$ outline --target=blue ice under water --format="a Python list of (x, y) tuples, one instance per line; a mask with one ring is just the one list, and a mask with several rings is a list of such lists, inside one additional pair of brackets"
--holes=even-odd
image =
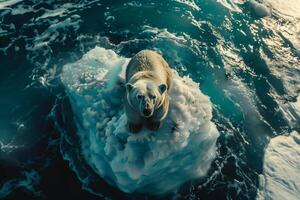
[(97, 174), (113, 185), (126, 192), (144, 192), (154, 194), (162, 194), (175, 189), (186, 181), (205, 176), (216, 154), (216, 141), (219, 135), (215, 125), (211, 120), (212, 116), (212, 105), (208, 97), (201, 92), (198, 84), (187, 76), (181, 77), (174, 71), (173, 85), (170, 90), (170, 107), (168, 115), (161, 129), (155, 132), (144, 129), (138, 134), (131, 134), (126, 127), (126, 118), (123, 107), (123, 88), (117, 83), (118, 77), (124, 77), (124, 69), (130, 59), (117, 55), (114, 51), (96, 47), (84, 55), (79, 61), (64, 66), (61, 79), (71, 100), (71, 104), (76, 117), (76, 122), (81, 141), (81, 148), (85, 159)]

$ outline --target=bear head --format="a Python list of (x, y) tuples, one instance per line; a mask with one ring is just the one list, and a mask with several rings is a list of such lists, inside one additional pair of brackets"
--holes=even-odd
[(129, 104), (132, 108), (138, 112), (141, 117), (149, 118), (153, 115), (154, 111), (162, 105), (164, 101), (167, 88), (167, 84), (158, 84), (150, 80), (139, 80), (133, 84), (129, 83), (126, 84), (126, 91), (127, 95), (126, 97)]

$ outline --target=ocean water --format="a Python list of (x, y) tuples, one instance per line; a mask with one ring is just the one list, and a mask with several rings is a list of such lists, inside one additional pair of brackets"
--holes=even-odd
[[(0, 182), (0, 199), (48, 199), (69, 198), (92, 199), (177, 199), (256, 199), (264, 168), (264, 151), (271, 138), (300, 130), (300, 13), (300, 2), (296, 0), (265, 0), (261, 1), (231, 0), (203, 0), (96, 1), (61, 1), (9, 0), (0, 2)], [(83, 148), (84, 139), (80, 136), (90, 130), (83, 120), (91, 124), (97, 119), (78, 116), (81, 108), (93, 108), (83, 103), (80, 107), (74, 107), (74, 102), (78, 102), (64, 78), (72, 75), (72, 70), (67, 70), (66, 66), (77, 66), (83, 73), (95, 78), (92, 66), (97, 70), (97, 56), (106, 55), (109, 51), (117, 60), (128, 59), (142, 49), (152, 49), (161, 53), (180, 78), (187, 77), (200, 88), (194, 94), (202, 94), (210, 100), (203, 108), (212, 107), (205, 113), (212, 116), (206, 123), (213, 123), (217, 130), (218, 136), (208, 169), (199, 177), (178, 180), (179, 186), (162, 195), (158, 196), (151, 191), (152, 184), (148, 185), (149, 191), (125, 190), (94, 167), (86, 153), (89, 146)], [(97, 101), (98, 87), (91, 85), (88, 92)], [(87, 75), (76, 79), (83, 85), (90, 80)], [(299, 194), (299, 187), (291, 187), (286, 190), (292, 194)], [(193, 166), (203, 169), (207, 163), (193, 163)], [(191, 152), (200, 154), (209, 148), (205, 148)], [(178, 156), (178, 166), (184, 168), (181, 162), (183, 157)], [(109, 66), (113, 66), (107, 56), (102, 61), (107, 62)], [(150, 173), (152, 179), (164, 174)], [(171, 152), (181, 153), (183, 148), (179, 148)], [(94, 54), (90, 53), (99, 49), (104, 50)], [(117, 112), (122, 112), (122, 108), (115, 108)], [(80, 61), (84, 58), (88, 59), (86, 63)], [(203, 133), (199, 130), (194, 133)]]

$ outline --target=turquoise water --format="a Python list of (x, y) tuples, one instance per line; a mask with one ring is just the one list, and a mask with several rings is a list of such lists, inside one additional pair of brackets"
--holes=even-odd
[(271, 137), (300, 129), (299, 114), (294, 105), (300, 92), (300, 48), (299, 43), (300, 17), (296, 9), (300, 7), (298, 0), (283, 1), (262, 1), (271, 14), (263, 18), (252, 2), (227, 0), (217, 1), (187, 1), (182, 0), (148, 1), (15, 1), (11, 0), (0, 2), (0, 148), (0, 169), (5, 173), (0, 173), (0, 198), (13, 199), (49, 199), (65, 197), (80, 197), (84, 199), (98, 199), (99, 195), (114, 199), (146, 198), (150, 196), (143, 194), (126, 194), (109, 185), (92, 170), (82, 157), (68, 97), (60, 80), (62, 68), (67, 63), (73, 63), (96, 46), (111, 49), (121, 56), (130, 57), (139, 51), (146, 48), (160, 51), (172, 68), (182, 76), (187, 75), (200, 85), (201, 91), (210, 97), (213, 107), (213, 121), (221, 134), (217, 142), (217, 156), (205, 178), (183, 184), (176, 194), (170, 194), (166, 198), (178, 197), (196, 199), (255, 199), (258, 186), (258, 175), (262, 173), (262, 161), (264, 148)]

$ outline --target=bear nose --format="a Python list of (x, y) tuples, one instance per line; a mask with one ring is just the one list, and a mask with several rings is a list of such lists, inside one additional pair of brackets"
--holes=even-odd
[(149, 116), (151, 114), (151, 110), (149, 109), (145, 109), (144, 108), (143, 113), (145, 116)]

